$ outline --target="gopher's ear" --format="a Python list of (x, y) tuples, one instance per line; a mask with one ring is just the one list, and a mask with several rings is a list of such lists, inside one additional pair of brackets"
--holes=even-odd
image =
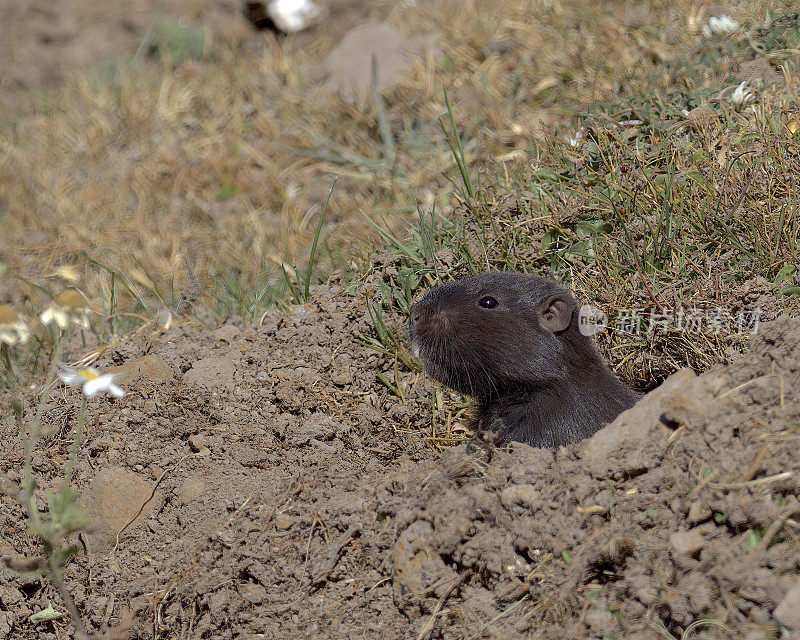
[(542, 328), (553, 333), (557, 333), (563, 331), (568, 328), (571, 322), (575, 306), (574, 302), (570, 299), (559, 294), (555, 294), (545, 299), (542, 303), (539, 310), (539, 323)]

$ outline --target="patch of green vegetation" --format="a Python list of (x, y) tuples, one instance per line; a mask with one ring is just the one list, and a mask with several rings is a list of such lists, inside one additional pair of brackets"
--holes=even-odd
[[(98, 317), (105, 320), (105, 326), (90, 318), (90, 328), (101, 342), (109, 340), (112, 336), (130, 332), (153, 320), (156, 316), (159, 308), (166, 308), (168, 304), (165, 294), (143, 265), (139, 265), (150, 284), (155, 300), (147, 295), (134, 282), (132, 277), (123, 270), (121, 266), (108, 255), (104, 254), (105, 260), (97, 260), (89, 256), (85, 256), (86, 261), (108, 274), (109, 281), (108, 296), (96, 301), (100, 306)], [(124, 292), (126, 299), (133, 299), (133, 304), (121, 309), (119, 305), (120, 293)]]
[(129, 70), (130, 66), (130, 61), (120, 57), (115, 56), (102, 59), (93, 72), (92, 80), (95, 86), (103, 86), (108, 85), (118, 88), (125, 72)]
[(223, 184), (217, 191), (215, 195), (215, 200), (218, 202), (223, 202), (233, 197), (236, 193), (236, 189), (233, 185), (229, 184)]
[(131, 73), (135, 66), (138, 70), (137, 76), (145, 72), (140, 66), (147, 55), (157, 53), (160, 59), (172, 67), (177, 67), (187, 59), (202, 60), (206, 59), (210, 53), (213, 43), (213, 39), (207, 27), (186, 22), (184, 17), (177, 19), (167, 16), (158, 15), (153, 18), (152, 23), (132, 57), (118, 56), (110, 56), (103, 58), (92, 72), (92, 79), (95, 86), (109, 86), (119, 89), (124, 74)]
[(283, 268), (284, 279), (288, 287), (291, 292), (293, 301), (297, 304), (301, 304), (308, 301), (311, 295), (311, 287), (312, 277), (318, 258), (319, 243), (322, 238), (324, 221), (336, 181), (334, 180), (329, 191), (319, 218), (315, 233), (307, 253), (307, 264), (303, 275), (297, 266), (293, 268), (294, 277), (290, 276), (285, 266)]
[[(375, 68), (373, 70), (373, 86), (370, 103), (363, 111), (349, 114), (345, 129), (349, 131), (346, 142), (337, 141), (332, 133), (321, 131), (316, 123), (298, 120), (297, 125), (307, 138), (306, 145), (294, 149), (299, 153), (323, 163), (325, 170), (335, 175), (367, 184), (392, 199), (391, 213), (414, 213), (412, 189), (417, 185), (425, 184), (441, 173), (446, 173), (456, 166), (463, 176), (467, 170), (466, 155), (477, 146), (477, 139), (464, 139), (464, 134), (457, 129), (449, 101), (445, 95), (445, 110), (431, 121), (416, 114), (410, 114), (399, 121), (390, 117), (385, 101), (380, 92)], [(445, 134), (442, 138), (435, 135), (438, 128)], [(343, 128), (339, 124), (337, 133)]]
[(212, 40), (210, 32), (205, 26), (192, 24), (184, 21), (183, 17), (177, 20), (173, 17), (159, 15), (154, 17), (151, 27), (146, 33), (133, 58), (134, 62), (140, 61), (144, 55), (152, 51), (158, 52), (162, 58), (171, 64), (177, 66), (187, 59), (201, 60), (208, 56), (212, 45)]
[[(759, 277), (775, 285), (776, 304), (789, 304), (800, 292), (796, 276), (800, 255), (800, 202), (797, 198), (796, 176), (800, 170), (800, 149), (792, 114), (767, 78), (780, 62), (787, 73), (797, 71), (797, 15), (774, 19), (768, 26), (722, 38), (702, 38), (694, 52), (668, 64), (672, 79), (664, 91), (641, 92), (591, 104), (580, 116), (578, 130), (570, 136), (553, 135), (529, 149), (530, 165), (504, 177), (485, 180), (473, 190), (461, 190), (460, 231), (472, 252), (485, 249), (486, 267), (544, 273), (569, 284), (581, 298), (605, 309), (612, 319), (632, 308), (649, 315), (662, 313), (677, 300), (692, 300), (696, 306), (740, 305), (736, 291)], [(623, 376), (641, 388), (648, 388), (679, 367), (689, 366), (701, 371), (720, 358), (725, 349), (743, 349), (747, 332), (732, 324), (698, 341), (687, 341), (679, 332), (642, 336), (622, 335), (613, 329), (598, 338), (612, 363), (623, 363)], [(762, 57), (766, 60), (757, 78), (744, 63)], [(474, 263), (446, 269), (445, 278), (473, 269)]]
[(207, 298), (210, 304), (210, 319), (238, 316), (248, 321), (254, 321), (257, 317), (259, 310), (275, 306), (278, 302), (286, 298), (287, 288), (281, 276), (272, 272), (268, 265), (262, 265), (262, 273), (257, 282), (253, 283), (247, 282), (245, 274), (241, 271), (231, 268), (220, 269), (215, 275), (214, 282), (214, 289), (208, 292)]
[(762, 526), (757, 528), (749, 529), (745, 536), (745, 543), (748, 549), (754, 549), (758, 544), (763, 536), (764, 531)]

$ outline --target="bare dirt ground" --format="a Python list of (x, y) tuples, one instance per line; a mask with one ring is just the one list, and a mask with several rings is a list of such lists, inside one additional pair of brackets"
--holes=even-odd
[[(613, 638), (657, 638), (652, 625), (659, 622), (678, 637), (692, 622), (709, 618), (725, 626), (699, 632), (697, 637), (780, 638), (772, 613), (798, 578), (798, 420), (800, 413), (800, 324), (784, 317), (763, 328), (747, 358), (701, 375), (680, 371), (633, 409), (584, 443), (552, 452), (521, 446), (493, 450), (465, 442), (441, 455), (424, 438), (430, 384), (402, 368), (396, 373), (407, 393), (403, 401), (379, 383), (377, 375), (395, 376), (395, 363), (355, 342), (370, 329), (365, 292), (352, 296), (336, 283), (316, 290), (313, 301), (287, 313), (275, 310), (251, 327), (233, 321), (201, 334), (178, 327), (156, 336), (130, 336), (103, 353), (99, 366), (118, 371), (129, 393), (123, 400), (91, 402), (88, 435), (79, 458), (77, 484), (96, 527), (79, 537), (80, 552), (67, 568), (67, 583), (84, 617), (97, 629), (118, 622), (125, 608), (134, 613), (137, 638)], [(34, 628), (27, 616), (59, 598), (47, 580), (0, 569), (3, 638), (69, 638), (69, 625), (59, 621)], [(68, 450), (70, 423), (77, 409), (76, 393), (59, 389), (49, 402), (46, 423), (55, 429), (33, 457), (43, 489), (58, 482)], [(20, 509), (4, 498), (2, 555), (36, 554)], [(15, 425), (8, 419), (2, 424), (2, 471), (14, 478), (22, 457)]]
[(178, 19), (183, 15), (193, 20), (203, 18), (221, 26), (235, 22), (238, 3), (234, 0), (164, 3), (153, 0), (140, 1), (126, 0), (110, 3), (100, 3), (89, 0), (30, 1), (2, 0), (0, 6), (0, 110), (4, 115), (3, 120), (32, 111), (48, 89), (55, 89), (76, 69), (93, 67), (104, 59), (134, 54), (149, 27), (153, 15), (160, 12)]
[[(265, 33), (252, 28), (247, 19), (246, 3), (235, 0), (172, 0), (166, 3), (159, 0), (120, 0), (106, 3), (93, 0), (0, 0), (0, 122), (8, 121), (47, 105), (47, 92), (58, 88), (77, 72), (96, 68), (105, 61), (134, 55), (156, 16), (168, 17), (188, 26), (202, 24), (215, 32), (240, 39), (244, 56), (258, 56), (268, 37)], [(381, 14), (379, 4), (371, 0), (322, 0), (316, 3), (324, 10), (325, 28), (309, 34), (292, 35), (292, 40), (302, 46), (320, 40), (326, 45), (332, 34), (343, 33), (359, 21), (368, 19), (373, 13)]]

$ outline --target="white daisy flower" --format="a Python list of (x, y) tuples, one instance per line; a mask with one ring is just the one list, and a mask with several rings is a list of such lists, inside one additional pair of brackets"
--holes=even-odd
[(82, 295), (76, 289), (67, 289), (57, 296), (53, 303), (40, 314), (40, 321), (45, 325), (55, 323), (61, 330), (65, 330), (73, 323), (78, 325), (85, 329), (89, 329), (88, 313), (89, 309)]
[(311, 22), (319, 15), (320, 9), (310, 0), (272, 0), (267, 7), (267, 12), (277, 27), (282, 31), (286, 33), (293, 33), (301, 31), (308, 27)]
[(121, 398), (125, 395), (125, 391), (114, 382), (115, 374), (102, 374), (97, 370), (91, 367), (84, 368), (80, 369), (61, 364), (57, 376), (66, 384), (75, 388), (81, 389), (87, 398), (91, 398), (100, 393), (109, 393), (117, 398)]
[(0, 305), (0, 342), (12, 346), (26, 342), (30, 334), (30, 330), (26, 323), (21, 319), (11, 306), (7, 305)]
[(723, 14), (718, 17), (711, 17), (706, 25), (703, 27), (702, 32), (705, 37), (709, 38), (713, 35), (719, 35), (723, 36), (734, 32), (739, 29), (739, 23), (729, 15)]
[(754, 99), (755, 97), (754, 93), (747, 88), (747, 82), (742, 82), (734, 91), (731, 96), (731, 101), (737, 108), (741, 108), (745, 103)]

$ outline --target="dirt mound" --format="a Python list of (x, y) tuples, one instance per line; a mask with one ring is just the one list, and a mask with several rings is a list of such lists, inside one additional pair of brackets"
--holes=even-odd
[(417, 615), (431, 613), (456, 576), (467, 576), (461, 587), (461, 606), (451, 611), (450, 625), (500, 638), (531, 634), (543, 637), (652, 637), (655, 622), (678, 634), (696, 620), (711, 618), (727, 626), (725, 637), (744, 637), (756, 630), (769, 628), (771, 613), (797, 579), (797, 544), (780, 532), (788, 519), (800, 511), (796, 421), (800, 412), (797, 384), (800, 367), (800, 326), (786, 322), (772, 326), (755, 348), (745, 366), (716, 370), (698, 378), (688, 371), (679, 372), (615, 422), (578, 446), (551, 451), (521, 447), (475, 456), (465, 445), (448, 453), (442, 466), (398, 516), (394, 588), (398, 606)]
[[(129, 393), (123, 400), (91, 402), (88, 436), (82, 448), (76, 477), (96, 527), (78, 539), (81, 551), (66, 570), (67, 584), (90, 626), (116, 623), (125, 607), (136, 615), (136, 638), (377, 638), (656, 637), (653, 625), (660, 624), (677, 636), (694, 621), (711, 618), (725, 627), (701, 631), (724, 637), (770, 638), (777, 633), (773, 612), (798, 578), (798, 420), (800, 412), (800, 322), (784, 319), (764, 328), (744, 361), (699, 376), (682, 371), (587, 442), (555, 451), (519, 446), (498, 450), (467, 442), (440, 455), (427, 441), (429, 383), (397, 368), (394, 359), (363, 347), (357, 339), (372, 332), (364, 289), (355, 296), (336, 285), (316, 289), (313, 301), (285, 312), (270, 312), (255, 326), (240, 326), (235, 320), (210, 331), (192, 332), (179, 327), (157, 336), (132, 336), (105, 352), (99, 366), (116, 369)], [(33, 627), (27, 616), (59, 598), (46, 580), (2, 569), (0, 578), (0, 638), (57, 638), (71, 631), (62, 620)], [(42, 485), (59, 482), (70, 435), (64, 426), (40, 444), (33, 461)], [(3, 554), (35, 554), (21, 508), (2, 497)], [(14, 424), (3, 421), (0, 469), (14, 478), (22, 454)], [(71, 423), (77, 399), (66, 391), (52, 398), (46, 418), (55, 427)], [(404, 382), (403, 401), (380, 382), (379, 375)], [(776, 615), (785, 627), (793, 626), (790, 601)]]

